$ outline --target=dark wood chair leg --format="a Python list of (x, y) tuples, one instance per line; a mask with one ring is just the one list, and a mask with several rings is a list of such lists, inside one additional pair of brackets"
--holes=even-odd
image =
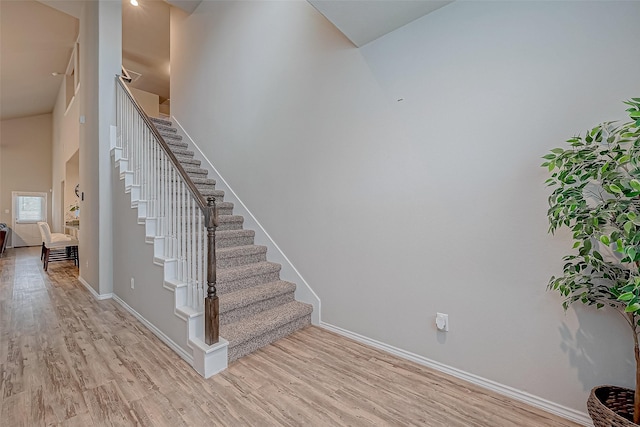
[(41, 260), (43, 260), (45, 251), (45, 245), (43, 241), (41, 251)]
[(48, 267), (49, 257), (50, 253), (50, 249), (49, 248), (45, 248), (44, 261), (44, 271), (47, 271)]

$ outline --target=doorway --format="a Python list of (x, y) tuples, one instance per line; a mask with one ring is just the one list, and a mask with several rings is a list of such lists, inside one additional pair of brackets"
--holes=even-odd
[(14, 191), (12, 194), (12, 212), (14, 212), (13, 220), (12, 247), (37, 246), (43, 244), (37, 222), (43, 221), (47, 222), (47, 193), (35, 192), (20, 192)]

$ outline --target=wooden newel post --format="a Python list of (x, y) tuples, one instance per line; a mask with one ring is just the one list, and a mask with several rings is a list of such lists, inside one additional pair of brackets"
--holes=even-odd
[(205, 217), (207, 232), (207, 247), (208, 251), (207, 262), (207, 295), (205, 299), (205, 342), (209, 345), (216, 344), (219, 340), (219, 304), (216, 287), (216, 267), (215, 244), (215, 231), (218, 224), (217, 212), (215, 204), (215, 200), (212, 196), (207, 199), (207, 210)]

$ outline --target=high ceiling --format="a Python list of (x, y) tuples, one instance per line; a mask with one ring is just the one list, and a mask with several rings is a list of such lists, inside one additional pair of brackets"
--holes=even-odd
[(128, 71), (133, 72), (132, 77), (137, 78), (131, 85), (136, 88), (159, 95), (161, 103), (169, 98), (170, 46), (170, 5), (163, 1), (138, 0), (139, 6), (135, 7), (130, 4), (129, 0), (122, 0), (123, 22), (122, 38), (123, 52), (123, 65)]
[(453, 0), (442, 1), (430, 0), (360, 0), (356, 1), (350, 0), (343, 1), (329, 0), (307, 0), (357, 46), (360, 47), (421, 17), (438, 9), (452, 2)]
[(78, 19), (36, 1), (27, 0), (17, 1), (4, 1), (0, 2), (0, 120), (48, 113), (52, 111), (63, 76), (52, 76), (52, 72), (65, 73), (79, 30)]
[[(79, 31), (79, 18), (82, 11), (82, 2), (71, 0), (0, 0), (0, 120), (50, 113), (53, 107)], [(133, 86), (159, 95), (162, 102), (169, 97), (169, 15), (170, 5), (161, 0), (139, 0), (140, 7), (133, 7), (127, 0), (123, 0), (123, 66), (141, 75)], [(51, 76), (55, 72), (62, 74), (57, 76)]]
[[(51, 72), (65, 73), (78, 33), (82, 2), (73, 0), (0, 0), (0, 120), (52, 112), (63, 75), (52, 76)], [(161, 102), (169, 98), (170, 4), (182, 8), (191, 14), (202, 0), (138, 0), (140, 7), (133, 7), (128, 0), (121, 0), (123, 9), (123, 64), (137, 79), (131, 86), (160, 95)], [(430, 0), (308, 0), (357, 46), (361, 46), (451, 2)]]

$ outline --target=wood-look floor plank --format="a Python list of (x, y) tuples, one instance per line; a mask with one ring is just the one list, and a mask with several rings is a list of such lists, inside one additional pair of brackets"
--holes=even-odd
[(93, 421), (94, 425), (129, 426), (138, 424), (137, 420), (134, 413), (119, 391), (116, 384), (113, 381), (89, 390), (82, 392), (89, 408), (89, 413)]
[(167, 396), (155, 390), (142, 399), (130, 402), (130, 405), (138, 421), (142, 427), (188, 427), (180, 415), (173, 408)]
[(233, 363), (225, 372), (206, 380), (120, 306), (112, 301), (96, 301), (77, 280), (77, 268), (71, 263), (52, 263), (44, 273), (39, 258), (39, 248), (9, 250), (0, 260), (0, 426), (63, 426), (67, 427), (118, 426), (319, 426), (536, 427), (576, 427), (573, 423), (425, 367), (393, 356), (316, 327), (308, 327)]

